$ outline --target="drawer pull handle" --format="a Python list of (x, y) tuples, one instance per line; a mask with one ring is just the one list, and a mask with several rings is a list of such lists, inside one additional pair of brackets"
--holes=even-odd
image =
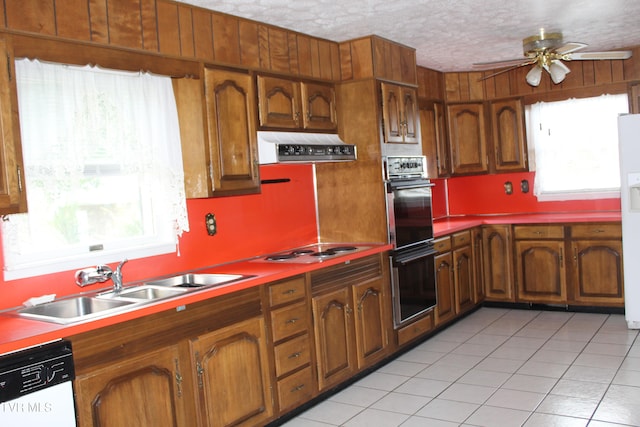
[(301, 352), (296, 352), (288, 356), (289, 359), (293, 359), (298, 358), (301, 356)]
[(288, 289), (290, 290), (283, 291), (282, 294), (285, 295), (290, 295), (295, 293), (297, 291), (294, 289)]
[(544, 233), (541, 231), (534, 231), (533, 234), (537, 235), (541, 235)]
[(606, 230), (600, 229), (594, 229), (594, 233), (604, 233), (605, 231)]
[(292, 393), (297, 392), (303, 389), (306, 386), (303, 384), (301, 384), (291, 389), (291, 391)]
[(284, 323), (290, 324), (294, 324), (300, 319), (298, 318), (293, 318), (286, 320), (286, 322)]

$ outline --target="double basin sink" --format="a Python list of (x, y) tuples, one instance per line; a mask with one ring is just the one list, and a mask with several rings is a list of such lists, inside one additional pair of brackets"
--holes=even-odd
[(181, 295), (191, 291), (211, 288), (228, 284), (252, 277), (248, 275), (228, 274), (203, 274), (189, 273), (148, 282), (138, 286), (127, 287), (118, 292), (114, 291), (105, 291), (92, 296), (79, 296), (50, 302), (20, 309), (17, 311), (20, 316), (33, 319), (65, 324), (102, 317), (142, 306), (149, 303)]

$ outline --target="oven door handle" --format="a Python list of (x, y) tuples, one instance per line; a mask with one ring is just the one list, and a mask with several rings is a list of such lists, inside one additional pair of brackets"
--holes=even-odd
[(438, 251), (433, 248), (429, 248), (427, 249), (400, 255), (396, 254), (392, 257), (395, 263), (403, 266), (416, 260), (430, 256), (435, 255)]
[(434, 186), (434, 184), (433, 183), (425, 182), (414, 182), (410, 183), (403, 184), (397, 183), (393, 183), (389, 186), (392, 191), (397, 190), (414, 189), (421, 188), (429, 188)]

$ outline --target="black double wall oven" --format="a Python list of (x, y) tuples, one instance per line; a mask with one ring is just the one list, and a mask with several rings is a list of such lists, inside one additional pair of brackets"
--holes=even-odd
[(426, 160), (424, 156), (387, 156), (385, 160), (385, 166), (389, 240), (394, 246), (390, 256), (394, 319), (395, 327), (401, 327), (434, 308), (436, 304), (435, 258), (432, 205), (432, 184), (426, 177)]

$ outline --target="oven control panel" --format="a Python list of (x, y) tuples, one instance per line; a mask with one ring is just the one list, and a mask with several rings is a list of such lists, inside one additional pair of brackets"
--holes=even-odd
[(403, 179), (415, 179), (417, 178), (426, 179), (427, 175), (426, 156), (388, 156), (386, 159), (386, 180)]

